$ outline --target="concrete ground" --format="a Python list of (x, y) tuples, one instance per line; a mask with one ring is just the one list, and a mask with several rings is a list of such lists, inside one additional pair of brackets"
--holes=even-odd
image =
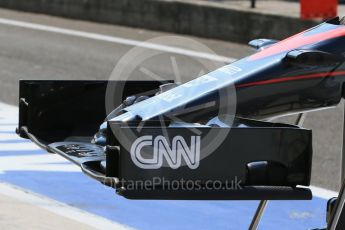
[(16, 230), (25, 228), (29, 230), (40, 229), (53, 230), (58, 229), (62, 229), (71, 230), (73, 229), (88, 230), (95, 229), (91, 227), (84, 224), (68, 218), (54, 214), (44, 209), (35, 207), (31, 204), (26, 203), (10, 197), (2, 195), (0, 198), (0, 228), (6, 226), (6, 230)]

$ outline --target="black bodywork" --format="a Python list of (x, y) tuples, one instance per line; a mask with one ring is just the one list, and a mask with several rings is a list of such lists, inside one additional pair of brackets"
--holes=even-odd
[[(118, 193), (128, 198), (135, 199), (260, 199), (264, 198), (277, 199), (311, 199), (310, 191), (304, 188), (296, 188), (296, 185), (309, 185), (310, 180), (312, 149), (311, 131), (290, 125), (251, 120), (242, 118), (238, 118), (222, 144), (215, 153), (200, 161), (200, 168), (192, 170), (185, 166), (175, 169), (165, 168), (153, 170), (140, 169), (131, 162), (129, 150), (118, 143), (122, 143), (112, 132), (108, 132), (108, 144), (104, 147), (90, 143), (107, 113), (104, 104), (105, 92), (108, 84), (114, 84), (121, 88), (125, 87), (124, 95), (120, 96), (119, 103), (128, 96), (156, 89), (163, 82), (135, 82), (79, 81), (20, 81), (21, 96), (20, 107), (20, 118), (18, 132), (22, 137), (29, 138), (49, 152), (57, 153), (80, 166), (85, 173), (104, 184), (116, 188)], [(239, 181), (242, 189), (216, 190), (209, 189), (187, 190), (162, 190), (158, 183), (153, 190), (127, 190), (125, 181), (140, 181), (155, 178), (164, 178), (168, 180), (177, 180), (181, 179), (200, 182), (203, 188), (208, 180), (225, 182)], [(189, 128), (167, 128), (169, 135), (181, 135), (187, 139), (192, 133)], [(149, 126), (138, 132), (138, 136), (147, 134), (155, 136), (162, 134), (162, 128)], [(209, 132), (222, 132), (231, 128), (221, 127), (200, 127), (201, 137)], [(136, 126), (123, 125), (117, 130), (121, 133), (120, 137), (126, 137), (126, 131), (137, 132)], [(263, 173), (261, 165), (268, 166), (275, 163)], [(253, 177), (259, 172), (269, 176)]]
[[(139, 199), (311, 199), (310, 190), (302, 186), (308, 186), (310, 182), (312, 151), (312, 135), (310, 130), (291, 125), (266, 122), (274, 117), (315, 110), (337, 105), (343, 96), (345, 39), (345, 25), (337, 18), (280, 42), (265, 39), (255, 40), (250, 43), (258, 52), (168, 91), (157, 94), (159, 86), (169, 82), (147, 82), (130, 81), (126, 82), (88, 81), (20, 81), (20, 118), (18, 132), (23, 138), (29, 138), (50, 152), (58, 153), (80, 166), (85, 173), (105, 184), (116, 188), (118, 193), (128, 198)], [(203, 155), (208, 142), (200, 141), (201, 157), (197, 167), (185, 164), (175, 168), (171, 167), (143, 168), (133, 163), (131, 146), (139, 137), (149, 137), (153, 140), (166, 134), (183, 138), (192, 146), (193, 135), (188, 124), (196, 123), (200, 126), (193, 126), (201, 139), (210, 132), (226, 134), (224, 140), (211, 155)], [(122, 108), (118, 113), (107, 120), (106, 145), (91, 144), (93, 137), (108, 114), (105, 104), (106, 90), (110, 83), (114, 89), (121, 88), (121, 95), (114, 95), (114, 108), (129, 96), (150, 92), (149, 98)], [(182, 179), (201, 183), (200, 189), (165, 189), (163, 183), (158, 183), (150, 189), (129, 188), (129, 181), (142, 181), (163, 177), (170, 181)], [(205, 121), (224, 114), (220, 100), (226, 101), (225, 107), (234, 107), (233, 114), (227, 114), (235, 117), (232, 123), (225, 127), (207, 125)], [(208, 180), (217, 181), (224, 185), (228, 180), (240, 180), (241, 189), (207, 189)], [(179, 127), (172, 126), (171, 115), (187, 123)], [(148, 148), (144, 152), (152, 155), (154, 149)], [(168, 133), (163, 133), (163, 125)]]

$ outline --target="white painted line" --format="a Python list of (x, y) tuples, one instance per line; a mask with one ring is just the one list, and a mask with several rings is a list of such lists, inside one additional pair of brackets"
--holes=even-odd
[[(0, 136), (0, 140), (16, 138), (18, 137), (15, 134), (16, 125), (14, 125), (18, 123), (18, 114), (19, 110), (18, 107), (4, 103), (0, 103)], [(5, 134), (1, 133), (2, 132), (8, 132)], [(9, 132), (14, 133), (12, 134), (8, 133)]]
[(119, 37), (111, 36), (100, 34), (63, 28), (45, 25), (14, 20), (2, 18), (0, 18), (0, 24), (14, 26), (36, 30), (49, 32), (80, 37), (102, 41), (110, 42), (115, 43), (132, 46), (136, 46), (151, 49), (163, 51), (178, 54), (195, 57), (216, 61), (223, 62), (232, 62), (236, 60), (236, 59), (228, 57), (222, 56), (201, 52), (175, 47), (158, 44), (151, 43), (130, 39)]
[[(15, 133), (15, 129), (17, 128), (16, 125), (12, 124), (13, 125), (8, 125), (8, 123), (6, 124), (1, 124), (0, 122), (0, 132), (3, 131), (7, 132), (11, 132)], [(16, 123), (19, 121), (15, 122)]]
[(15, 131), (11, 130), (13, 133), (7, 134), (7, 133), (5, 134), (1, 133), (1, 128), (0, 130), (0, 141), (5, 141), (14, 140), (18, 140), (18, 135), (13, 132)]
[(19, 152), (13, 152), (13, 156), (10, 151), (5, 157), (0, 154), (0, 173), (4, 173), (14, 171), (18, 172), (22, 171), (55, 172), (81, 172), (80, 167), (76, 166), (76, 165), (69, 162), (61, 156), (54, 154), (43, 154), (45, 153), (42, 149), (42, 154), (36, 154), (34, 155), (29, 152), (25, 153), (25, 150), (20, 156), (15, 154)]
[(10, 105), (5, 103), (1, 103), (0, 106), (0, 111), (4, 111), (11, 110), (11, 111), (18, 110), (18, 107), (13, 105)]
[(3, 125), (11, 124), (19, 122), (18, 121), (18, 107), (17, 107), (3, 103), (0, 103), (0, 126)]
[(76, 208), (60, 202), (53, 200), (43, 196), (17, 187), (6, 183), (0, 183), (0, 194), (13, 198), (20, 201), (31, 205), (37, 207), (44, 209), (56, 214), (82, 223), (90, 226), (96, 229), (107, 230), (111, 229), (118, 230), (127, 230), (132, 228), (126, 226), (95, 215)]
[[(18, 123), (18, 122), (17, 118), (16, 120), (12, 119), (5, 119), (2, 117), (0, 117), (0, 126), (5, 126), (3, 125)], [(8, 131), (14, 131), (12, 130), (14, 129), (10, 130)]]

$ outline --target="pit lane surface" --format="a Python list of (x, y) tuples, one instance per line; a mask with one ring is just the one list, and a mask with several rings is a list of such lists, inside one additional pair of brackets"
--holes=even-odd
[[(203, 202), (163, 201), (129, 201), (115, 195), (113, 191), (105, 188), (80, 173), (79, 169), (60, 158), (51, 160), (52, 155), (48, 155), (28, 142), (17, 138), (13, 131), (16, 124), (16, 108), (10, 110), (8, 106), (2, 104), (0, 140), (1, 180), (71, 205), (122, 224), (141, 229), (190, 229), (194, 228), (207, 229), (213, 228), (246, 229), (258, 202)], [(46, 16), (19, 13), (11, 11), (0, 10), (0, 92), (0, 100), (15, 105), (18, 98), (18, 79), (108, 79), (112, 70), (119, 59), (138, 42), (151, 38), (168, 34), (136, 29), (60, 19)], [(339, 162), (341, 137), (342, 110), (340, 106), (336, 109), (309, 114), (304, 125), (314, 130), (315, 151), (312, 184), (336, 191), (339, 183)], [(316, 198), (312, 201), (270, 202), (261, 227), (263, 229), (273, 229), (278, 226), (284, 229), (301, 229), (323, 226), (325, 218), (325, 198), (335, 194), (321, 190), (317, 195), (324, 198)], [(232, 59), (241, 57), (252, 52), (247, 46), (211, 40), (192, 38), (206, 45), (215, 51), (218, 55)], [(159, 58), (146, 62), (144, 66), (163, 78), (175, 78), (173, 69), (166, 60)], [(195, 77), (197, 73), (193, 67), (193, 60), (187, 59), (188, 51), (186, 55), (175, 53), (177, 62), (185, 80)], [(99, 34), (98, 38), (112, 37), (118, 40), (95, 39), (89, 36), (80, 36), (64, 33), (67, 29), (73, 31), (82, 31), (91, 34)], [(58, 31), (38, 29), (40, 24), (61, 29)], [(142, 79), (142, 74), (138, 73), (133, 77)], [(34, 28), (22, 25), (39, 25)], [(211, 57), (207, 60), (212, 61)]]

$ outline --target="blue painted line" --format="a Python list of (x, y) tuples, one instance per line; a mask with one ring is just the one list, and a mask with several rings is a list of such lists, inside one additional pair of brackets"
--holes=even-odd
[(54, 165), (69, 165), (72, 163), (68, 162), (53, 162), (51, 163), (45, 163), (43, 164)]
[[(1, 161), (1, 157), (14, 156), (22, 156), (33, 155), (34, 158), (34, 155), (42, 155), (42, 150), (26, 150), (24, 151), (0, 151), (0, 159)], [(20, 173), (19, 171), (18, 173)]]
[(327, 200), (322, 199), (314, 197), (312, 201), (278, 201), (270, 202), (264, 214), (260, 228), (261, 229), (311, 229), (325, 227), (326, 225), (326, 218), (325, 216)]
[(0, 140), (0, 144), (9, 144), (24, 143), (30, 143), (30, 141), (25, 139), (15, 139), (11, 140)]
[(15, 134), (15, 131), (0, 131), (0, 134)]

